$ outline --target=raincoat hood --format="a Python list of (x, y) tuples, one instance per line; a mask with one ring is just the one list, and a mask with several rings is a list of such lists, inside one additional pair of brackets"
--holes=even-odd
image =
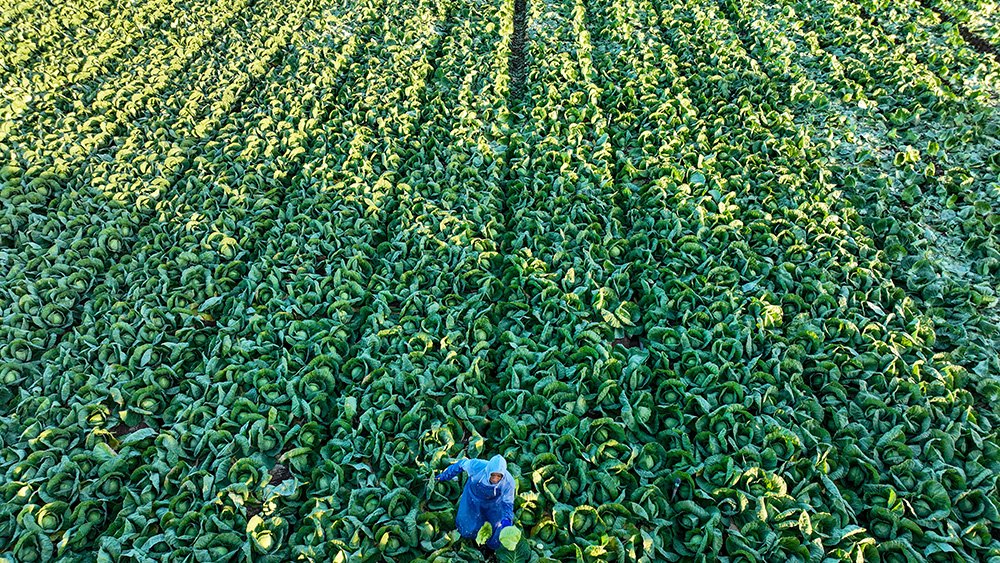
[(506, 473), (507, 469), (507, 462), (500, 454), (492, 456), (487, 465), (487, 481), (490, 473)]
[[(501, 486), (508, 477), (507, 466), (507, 462), (500, 454), (492, 456), (487, 464), (486, 471), (474, 484), (475, 492), (480, 496), (484, 498), (493, 498), (499, 495), (501, 491)], [(490, 475), (493, 473), (501, 473), (505, 476), (495, 484), (490, 483)]]

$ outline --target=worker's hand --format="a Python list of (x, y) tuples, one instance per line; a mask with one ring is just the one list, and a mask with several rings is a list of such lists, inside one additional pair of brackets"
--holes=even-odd
[(439, 482), (448, 481), (457, 479), (464, 469), (460, 462), (455, 462), (443, 471), (441, 473), (436, 479)]
[(510, 526), (512, 526), (512, 523), (510, 519), (505, 518), (501, 520), (499, 528)]

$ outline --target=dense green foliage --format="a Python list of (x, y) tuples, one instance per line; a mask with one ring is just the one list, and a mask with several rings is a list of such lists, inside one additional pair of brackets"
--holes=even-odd
[[(455, 458), (506, 455), (519, 492), (501, 561), (917, 561), (1000, 561), (1000, 359), (997, 355), (1000, 200), (999, 64), (970, 48), (954, 27), (916, 0), (688, 0), (529, 0), (523, 96), (510, 97), (514, 1), (256, 0), (116, 3), (105, 0), (69, 0), (53, 11), (48, 0), (0, 0), (0, 93), (0, 562), (470, 561), (480, 555), (460, 542), (453, 521), (461, 483), (432, 480)], [(997, 4), (985, 0), (929, 2), (993, 41)]]

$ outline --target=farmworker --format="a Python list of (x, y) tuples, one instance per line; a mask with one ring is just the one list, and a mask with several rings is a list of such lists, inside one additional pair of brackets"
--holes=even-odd
[(489, 461), (478, 459), (465, 459), (457, 461), (450, 466), (437, 477), (438, 482), (456, 479), (463, 470), (469, 474), (469, 478), (466, 482), (459, 503), (456, 518), (456, 524), (461, 537), (475, 541), (478, 532), (485, 522), (490, 522), (492, 527), (492, 536), (484, 546), (478, 546), (487, 561), (494, 560), (494, 552), (500, 545), (499, 538), (502, 527), (512, 526), (515, 485), (513, 477), (507, 470), (507, 463), (502, 455), (494, 455)]

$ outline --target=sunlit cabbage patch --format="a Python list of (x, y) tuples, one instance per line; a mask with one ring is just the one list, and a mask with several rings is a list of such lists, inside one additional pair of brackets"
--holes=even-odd
[[(501, 562), (1000, 561), (1000, 479), (996, 215), (1000, 162), (992, 85), (998, 68), (920, 3), (818, 1), (771, 4), (754, 0), (669, 4), (647, 0), (527, 1), (477, 0), (172, 4), (157, 0), (137, 6), (56, 11), (28, 2), (3, 12), (4, 26), (20, 30), (2, 60), (7, 97), (0, 108), (0, 562), (475, 561), (481, 555), (454, 530), (461, 482), (432, 481), (455, 458), (504, 455), (517, 482), (514, 525), (501, 534)], [(978, 26), (988, 5), (932, 4)], [(523, 15), (525, 44), (509, 40)]]

